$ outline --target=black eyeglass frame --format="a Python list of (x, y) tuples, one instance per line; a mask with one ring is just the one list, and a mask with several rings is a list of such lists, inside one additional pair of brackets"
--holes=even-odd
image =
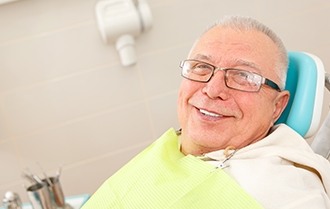
[[(224, 82), (225, 80), (225, 85), (229, 88), (241, 91), (250, 92), (259, 92), (261, 88), (262, 85), (266, 85), (279, 92), (283, 91), (282, 90), (275, 82), (257, 73), (245, 70), (234, 68), (225, 68), (217, 67), (209, 63), (195, 59), (187, 59), (182, 61), (181, 61), (179, 67), (180, 65), (181, 71), (181, 76), (189, 80), (190, 80), (198, 82), (205, 83), (209, 82), (214, 75), (216, 70), (220, 70), (225, 72), (225, 77)], [(261, 81), (259, 86), (257, 90), (253, 91), (238, 89), (227, 85), (227, 79), (226, 81), (227, 75), (227, 71), (229, 70), (235, 70), (243, 72), (247, 72), (257, 76), (261, 77)], [(208, 66), (212, 67), (212, 71), (208, 79), (204, 81), (205, 80), (199, 80), (193, 79), (188, 77), (183, 74), (183, 70), (184, 64), (186, 61), (194, 61), (199, 63), (208, 65)]]

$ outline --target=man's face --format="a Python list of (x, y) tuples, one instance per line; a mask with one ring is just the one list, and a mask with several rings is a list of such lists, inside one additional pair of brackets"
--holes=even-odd
[[(178, 115), (182, 130), (181, 141), (183, 153), (196, 155), (225, 148), (229, 146), (233, 146), (238, 149), (261, 139), (266, 136), (270, 128), (279, 116), (286, 104), (288, 99), (288, 91), (278, 92), (264, 85), (259, 92), (244, 92), (228, 88), (225, 84), (224, 79), (224, 72), (217, 71), (208, 83), (202, 83), (183, 79), (179, 92), (178, 105)], [(274, 43), (266, 36), (260, 32), (252, 31), (240, 31), (227, 28), (215, 27), (204, 34), (193, 47), (188, 59), (197, 59), (209, 63), (218, 67), (231, 67), (255, 72), (278, 83), (280, 81), (274, 70), (278, 57), (278, 50)]]

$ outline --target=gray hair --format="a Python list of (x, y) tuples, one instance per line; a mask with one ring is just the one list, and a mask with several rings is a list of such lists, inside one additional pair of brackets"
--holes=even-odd
[(281, 83), (279, 84), (281, 89), (284, 89), (285, 85), (288, 65), (288, 56), (287, 51), (281, 39), (269, 28), (265, 25), (254, 19), (249, 17), (237, 16), (226, 16), (207, 29), (207, 31), (212, 28), (218, 26), (227, 27), (244, 31), (251, 30), (253, 30), (261, 32), (267, 36), (274, 42), (277, 47), (279, 51), (279, 62), (276, 64), (275, 69), (276, 73), (280, 79)]

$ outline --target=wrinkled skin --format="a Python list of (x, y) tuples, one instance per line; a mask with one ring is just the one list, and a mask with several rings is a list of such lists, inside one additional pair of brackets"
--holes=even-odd
[[(224, 73), (218, 70), (208, 83), (202, 83), (183, 79), (180, 87), (178, 101), (178, 116), (182, 131), (180, 138), (181, 142), (181, 149), (184, 154), (198, 155), (217, 150), (224, 149), (229, 146), (233, 146), (237, 149), (241, 148), (264, 138), (267, 134), (284, 109), (288, 101), (289, 93), (286, 91), (279, 92), (267, 86), (263, 85), (259, 92), (244, 92), (228, 88), (224, 82)], [(276, 46), (269, 37), (260, 32), (254, 31), (242, 31), (216, 26), (208, 31), (196, 42), (191, 51), (188, 58), (204, 61), (219, 67), (233, 67), (247, 70), (255, 72), (280, 84), (280, 79), (273, 68), (278, 60), (278, 50)]]

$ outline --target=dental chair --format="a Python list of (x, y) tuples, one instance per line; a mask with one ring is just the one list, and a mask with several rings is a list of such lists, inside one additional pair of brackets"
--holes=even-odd
[(303, 52), (289, 52), (289, 66), (287, 76), (287, 80), (285, 89), (289, 91), (291, 96), (288, 105), (276, 123), (285, 123), (305, 138), (314, 137), (311, 147), (317, 153), (327, 158), (329, 157), (330, 149), (330, 112), (320, 128), (324, 89), (325, 85), (330, 92), (330, 75), (325, 73), (322, 61), (314, 55)]

